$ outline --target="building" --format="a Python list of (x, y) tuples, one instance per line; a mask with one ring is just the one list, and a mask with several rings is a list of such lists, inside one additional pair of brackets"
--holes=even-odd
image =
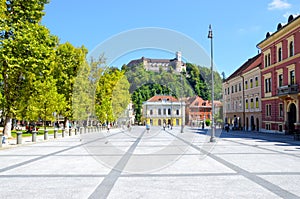
[(211, 113), (212, 109), (211, 102), (207, 100), (203, 100), (202, 98), (198, 96), (194, 96), (186, 99), (186, 124), (190, 126), (200, 126), (206, 120), (211, 120)]
[(259, 130), (260, 126), (259, 120), (261, 111), (260, 106), (260, 76), (261, 54), (259, 54), (249, 59), (225, 80), (222, 85), (224, 94), (223, 95), (223, 117), (224, 122), (232, 125), (234, 129), (255, 130)]
[(244, 85), (244, 91), (243, 95), (245, 106), (244, 104), (245, 126), (244, 124), (245, 130), (252, 131), (260, 131), (261, 127), (261, 73), (261, 53), (253, 58), (252, 57), (252, 61), (247, 68), (243, 70), (242, 77)]
[(300, 83), (300, 16), (296, 16), (290, 15), (287, 24), (278, 23), (276, 32), (272, 33), (267, 33), (264, 40), (257, 44), (257, 47), (261, 50), (262, 56), (262, 67), (261, 71), (262, 91), (262, 131), (269, 132), (273, 132), (290, 134), (300, 129), (299, 111), (300, 103), (299, 85)]
[(139, 59), (130, 61), (127, 65), (129, 67), (131, 67), (141, 65), (145, 68), (146, 71), (160, 72), (160, 70), (167, 71), (169, 72), (172, 71), (179, 73), (185, 71), (186, 71), (186, 65), (182, 60), (182, 56), (181, 52), (176, 52), (176, 58), (172, 59), (155, 59), (147, 58), (143, 57)]
[(162, 126), (165, 122), (165, 124), (169, 124), (175, 126), (179, 126), (185, 123), (184, 112), (185, 114), (185, 102), (179, 100), (172, 96), (156, 95), (151, 98), (142, 104), (142, 122), (145, 124), (149, 124), (153, 126)]
[(133, 103), (131, 102), (126, 106), (128, 107), (124, 110), (123, 114), (121, 114), (117, 121), (118, 124), (123, 125), (131, 125), (135, 123), (135, 116), (134, 112)]

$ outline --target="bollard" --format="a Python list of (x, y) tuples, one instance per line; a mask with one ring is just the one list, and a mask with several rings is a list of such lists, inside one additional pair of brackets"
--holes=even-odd
[(17, 135), (17, 144), (22, 144), (22, 132), (18, 132), (16, 133)]
[(54, 129), (54, 139), (57, 138), (57, 134), (58, 130), (56, 129)]
[(69, 128), (69, 136), (72, 136), (72, 128)]
[(65, 129), (62, 129), (62, 137), (66, 136), (64, 135), (65, 133)]
[(48, 130), (44, 130), (44, 140), (47, 140), (48, 138)]
[(37, 131), (32, 131), (32, 142), (36, 142)]
[(3, 139), (2, 141), (3, 137), (4, 139), (3, 134), (0, 134), (0, 149), (2, 146)]

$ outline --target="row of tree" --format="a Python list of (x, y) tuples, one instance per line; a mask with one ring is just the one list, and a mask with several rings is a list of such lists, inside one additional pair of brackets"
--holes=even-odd
[[(162, 71), (158, 73), (146, 71), (140, 66), (128, 68), (125, 64), (122, 69), (105, 67), (105, 60), (103, 54), (98, 58), (87, 61), (86, 57), (88, 52), (84, 46), (76, 47), (69, 43), (60, 43), (58, 37), (51, 34), (47, 27), (40, 24), (44, 14), (43, 10), (48, 0), (25, 1), (21, 0), (0, 0), (0, 90), (0, 104), (4, 121), (4, 133), (11, 137), (12, 119), (27, 121), (55, 121), (58, 115), (63, 116), (65, 127), (69, 120), (83, 121), (90, 117), (95, 117), (102, 123), (115, 121), (127, 107), (131, 100), (136, 108), (137, 121), (139, 119), (142, 102), (157, 94), (170, 94), (178, 98), (183, 97), (198, 95), (205, 99), (210, 99), (210, 70), (204, 67), (200, 67), (192, 64), (187, 64), (187, 72), (178, 75), (174, 71), (168, 72)], [(221, 91), (218, 87), (221, 83), (221, 79), (218, 73), (215, 73), (215, 83), (216, 99)]]
[(69, 43), (60, 44), (57, 36), (51, 34), (49, 30), (44, 26), (40, 22), (45, 13), (43, 12), (45, 4), (47, 4), (49, 0), (36, 0), (32, 1), (14, 0), (1, 0), (0, 9), (0, 67), (1, 109), (4, 120), (4, 134), (11, 136), (12, 119), (27, 121), (55, 121), (57, 115), (64, 115), (65, 125), (69, 119), (80, 118), (84, 117), (92, 112), (92, 107), (95, 85), (93, 76), (97, 76), (100, 71), (99, 65), (103, 64), (102, 59), (89, 62), (86, 61), (87, 49), (83, 46), (78, 48)]

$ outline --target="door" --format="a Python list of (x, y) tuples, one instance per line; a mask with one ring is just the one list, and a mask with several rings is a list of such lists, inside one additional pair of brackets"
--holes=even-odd
[(288, 117), (288, 133), (290, 134), (294, 133), (295, 129), (295, 127), (294, 123), (296, 123), (296, 107), (294, 103), (292, 103), (289, 108)]

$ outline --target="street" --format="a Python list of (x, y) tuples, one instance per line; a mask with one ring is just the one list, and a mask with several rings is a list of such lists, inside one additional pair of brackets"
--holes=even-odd
[(89, 133), (24, 145), (0, 150), (0, 168), (1, 198), (109, 198), (113, 199), (126, 198), (130, 199), (139, 198), (237, 198), (300, 198), (300, 141), (294, 141), (291, 136), (232, 131), (221, 133), (220, 128), (216, 132), (217, 138), (215, 143), (210, 143), (210, 129), (202, 130), (185, 126), (184, 133), (180, 133), (180, 126), (164, 130), (160, 127), (151, 127), (149, 133), (144, 126), (135, 126), (130, 129), (112, 129), (108, 131)]

